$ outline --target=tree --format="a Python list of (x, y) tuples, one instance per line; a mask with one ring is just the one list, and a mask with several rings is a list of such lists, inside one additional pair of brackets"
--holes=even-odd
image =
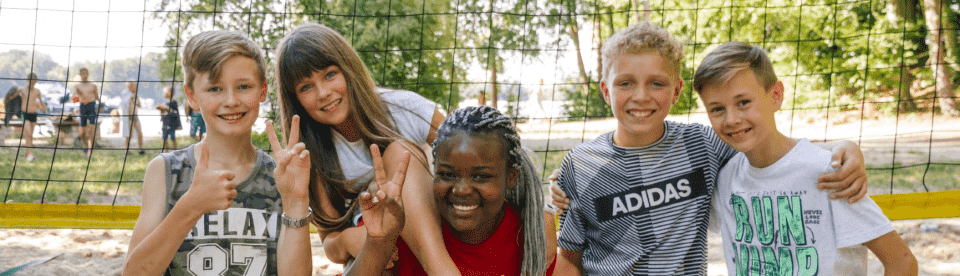
[[(950, 29), (948, 28), (956, 22), (948, 22), (944, 23), (943, 9), (942, 0), (923, 0), (924, 14), (928, 33), (927, 44), (929, 48), (930, 62), (936, 81), (936, 93), (939, 97), (940, 106), (942, 113), (956, 117), (960, 115), (954, 97), (952, 78), (952, 73), (946, 61), (947, 50), (944, 46), (949, 41), (944, 34), (944, 29)], [(956, 38), (954, 34), (953, 44), (956, 45)]]

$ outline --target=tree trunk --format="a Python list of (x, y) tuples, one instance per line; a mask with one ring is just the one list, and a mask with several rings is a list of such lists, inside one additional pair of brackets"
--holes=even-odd
[(571, 18), (570, 29), (570, 36), (573, 41), (577, 57), (578, 65), (582, 84), (581, 87), (581, 95), (588, 95), (589, 91), (590, 80), (586, 72), (582, 54), (581, 52), (579, 35), (577, 22)]
[(485, 90), (481, 90), (479, 94), (478, 104), (481, 106), (485, 106), (486, 104), (486, 94)]
[(945, 50), (942, 46), (943, 41), (940, 11), (942, 7), (941, 0), (924, 0), (924, 13), (928, 30), (927, 40), (930, 57), (930, 61), (936, 80), (936, 92), (939, 98), (942, 113), (948, 115), (956, 117), (960, 115), (953, 97), (954, 95), (951, 81), (952, 75), (945, 59)]
[(497, 62), (493, 62), (491, 65), (491, 80), (492, 84), (491, 95), (491, 106), (495, 109), (499, 108), (498, 107), (498, 94), (497, 71)]
[(917, 106), (912, 94), (918, 80), (913, 72), (911, 68), (904, 68), (901, 75), (901, 79), (896, 99), (898, 102), (898, 107), (901, 111), (910, 112), (917, 110)]

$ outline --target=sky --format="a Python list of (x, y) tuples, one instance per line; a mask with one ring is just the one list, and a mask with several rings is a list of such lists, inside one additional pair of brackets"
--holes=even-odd
[[(50, 55), (57, 64), (65, 66), (79, 62), (99, 62), (140, 56), (153, 52), (164, 52), (162, 45), (168, 31), (155, 16), (159, 0), (0, 0), (0, 52), (12, 50), (31, 50)], [(507, 63), (498, 78), (502, 81), (520, 81), (525, 85), (538, 84), (542, 78), (547, 85), (563, 82), (565, 77), (578, 74), (572, 44), (562, 48), (570, 49), (558, 56), (556, 52), (546, 52), (537, 60), (527, 59), (522, 62)], [(590, 52), (590, 39), (582, 39), (586, 68), (596, 68), (596, 52)], [(468, 79), (475, 81), (486, 81), (490, 76), (476, 64), (468, 70)], [(581, 35), (587, 38), (591, 35), (588, 27)], [(555, 41), (556, 38), (541, 38), (541, 41)]]
[(0, 35), (3, 39), (0, 43), (0, 52), (14, 49), (27, 50), (34, 50), (50, 55), (58, 64), (67, 65), (75, 62), (112, 60), (138, 56), (142, 53), (160, 52), (167, 30), (161, 27), (158, 21), (151, 16), (157, 5), (155, 0), (41, 0), (11, 1), (0, 1)]

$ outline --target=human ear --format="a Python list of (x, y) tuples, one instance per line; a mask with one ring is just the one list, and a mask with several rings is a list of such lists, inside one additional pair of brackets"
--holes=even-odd
[(195, 94), (189, 86), (184, 85), (184, 93), (187, 97), (187, 102), (190, 106), (191, 108), (195, 110), (199, 110), (199, 105), (195, 98)]
[(262, 84), (260, 97), (260, 102), (265, 102), (267, 97), (268, 90), (268, 86), (266, 82), (265, 82)]
[(774, 111), (778, 111), (781, 107), (784, 99), (784, 87), (782, 81), (777, 81), (768, 93), (773, 101)]
[(508, 173), (506, 187), (508, 189), (512, 189), (514, 188), (519, 177), (519, 170), (514, 168), (510, 168)]
[(606, 82), (606, 80), (601, 80), (600, 83), (600, 89), (602, 93), (603, 98), (608, 105), (611, 105), (611, 102), (609, 94), (609, 87), (607, 87)]
[(682, 79), (679, 78), (679, 77), (676, 79), (677, 85), (674, 92), (673, 90), (672, 103), (672, 104), (676, 104), (679, 99), (680, 94), (682, 89), (683, 83)]

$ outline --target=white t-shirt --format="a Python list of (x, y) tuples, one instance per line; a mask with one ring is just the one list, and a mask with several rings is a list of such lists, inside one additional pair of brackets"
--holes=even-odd
[(830, 200), (828, 192), (816, 189), (818, 175), (833, 171), (830, 152), (801, 139), (788, 153), (775, 163), (765, 168), (753, 168), (744, 154), (739, 152), (720, 172), (714, 206), (719, 222), (729, 275), (759, 275), (766, 271), (773, 271), (778, 275), (865, 275), (867, 271), (866, 248), (860, 245), (894, 230), (888, 219), (884, 216), (877, 204), (867, 197), (851, 205), (841, 200)]
[[(402, 136), (419, 145), (425, 144), (431, 128), (431, 122), (435, 109), (435, 104), (418, 94), (409, 91), (381, 89), (379, 91), (382, 99), (386, 104), (393, 119), (394, 125)], [(344, 177), (348, 180), (357, 179), (355, 188), (350, 190), (358, 191), (361, 187), (365, 187), (373, 179), (372, 162), (368, 146), (361, 140), (350, 142), (334, 129), (333, 135), (338, 157)]]

